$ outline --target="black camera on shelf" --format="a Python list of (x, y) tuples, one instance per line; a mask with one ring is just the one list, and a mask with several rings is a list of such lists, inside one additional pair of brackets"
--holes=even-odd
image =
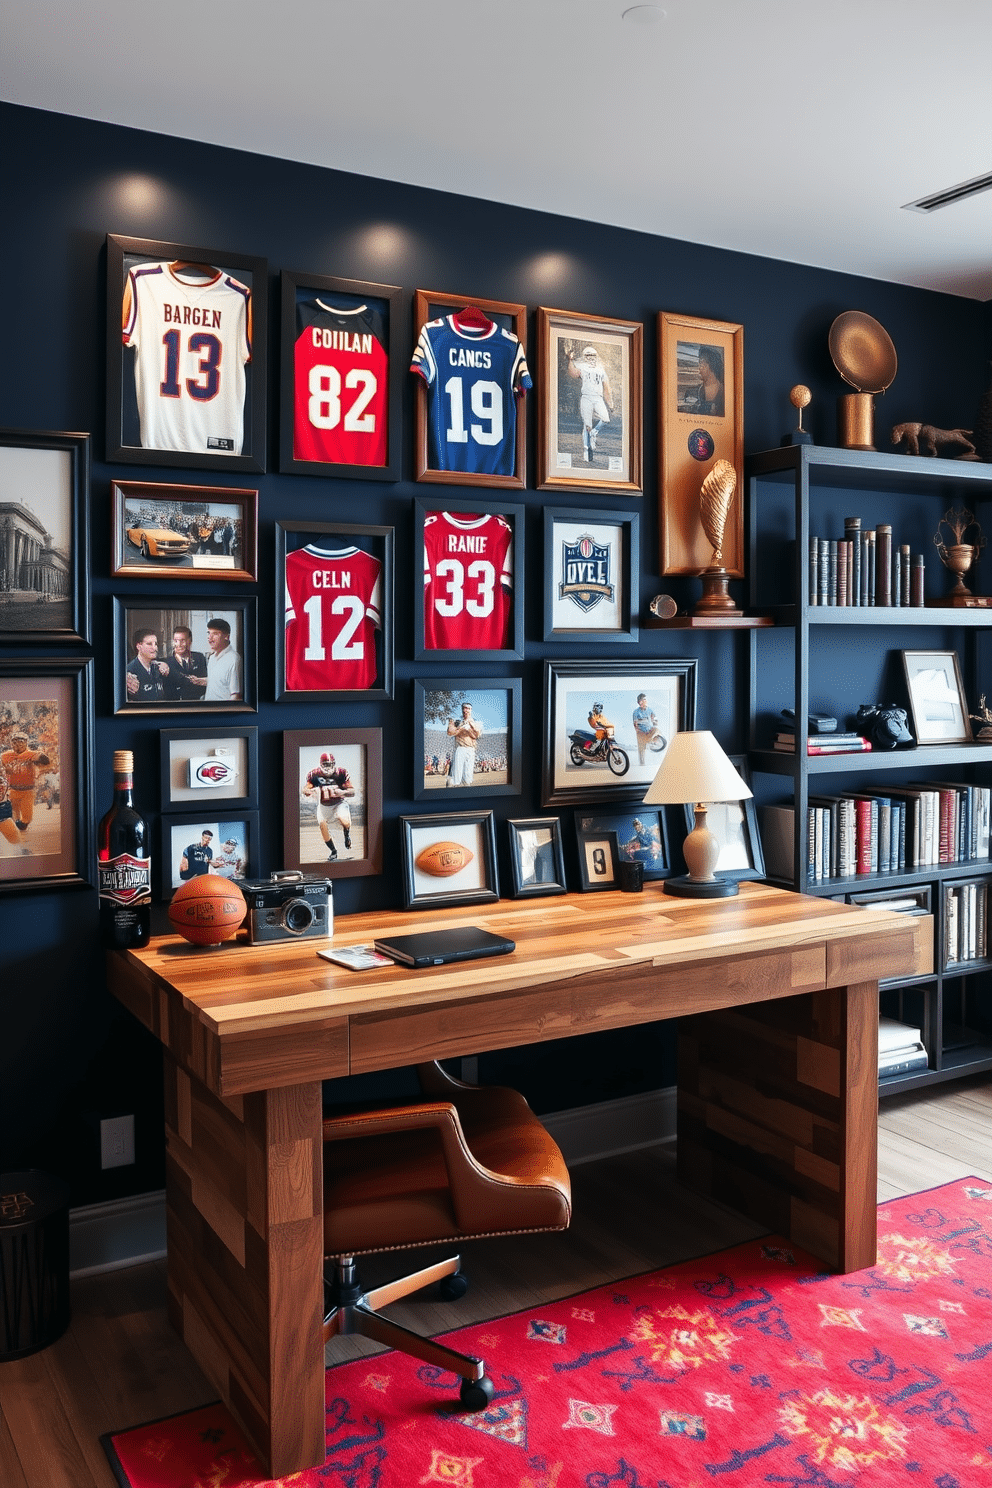
[(888, 750), (913, 746), (915, 741), (909, 729), (906, 709), (892, 705), (866, 704), (859, 707), (855, 720), (855, 726), (862, 735), (868, 738), (875, 750)]
[(333, 934), (333, 887), (327, 879), (306, 876), (295, 870), (274, 871), (267, 880), (239, 881), (248, 909), (245, 923), (250, 944), (290, 939), (327, 938)]

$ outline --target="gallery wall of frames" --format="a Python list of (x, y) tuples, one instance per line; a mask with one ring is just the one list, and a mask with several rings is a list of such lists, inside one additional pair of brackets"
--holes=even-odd
[[(705, 561), (692, 504), (701, 468), (777, 444), (795, 420), (787, 390), (798, 381), (814, 390), (805, 423), (831, 444), (838, 382), (826, 352), (826, 328), (851, 303), (879, 317), (900, 344), (900, 372), (886, 414), (960, 424), (951, 382), (982, 383), (988, 308), (945, 296), (5, 105), (4, 263), (20, 290), (5, 310), (6, 358), (0, 441), (0, 730), (24, 729), (37, 756), (32, 820), (0, 839), (0, 931), (12, 975), (2, 979), (0, 1162), (66, 1170), (77, 1204), (158, 1186), (157, 1055), (106, 995), (96, 931), (94, 823), (110, 802), (112, 749), (134, 749), (138, 804), (153, 823), (157, 914), (206, 850), (213, 871), (254, 878), (287, 866), (332, 879), (336, 912), (473, 903), (613, 887), (624, 858), (643, 860), (648, 887), (682, 867), (683, 812), (639, 806), (672, 731), (705, 726), (735, 755), (745, 746), (745, 643), (734, 632), (665, 630), (650, 623), (649, 601), (662, 592), (691, 607)], [(557, 1110), (672, 1083), (673, 1031), (664, 1026), (485, 1056), (483, 1073), (519, 1084), (539, 1111)], [(127, 1109), (138, 1111), (138, 1166), (101, 1175), (91, 1139), (94, 1121)], [(587, 753), (594, 715), (608, 719), (627, 762), (622, 774)], [(454, 879), (424, 874), (417, 860), (441, 843), (458, 843), (469, 863)], [(743, 596), (745, 511), (739, 498), (727, 530), (726, 565)], [(744, 875), (760, 871), (760, 838), (751, 812), (737, 822)], [(698, 377), (701, 349), (723, 369), (718, 395)]]

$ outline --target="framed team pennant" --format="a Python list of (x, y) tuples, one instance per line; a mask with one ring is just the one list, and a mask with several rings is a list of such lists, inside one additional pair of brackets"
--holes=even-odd
[(401, 473), (401, 355), (399, 343), (401, 289), (342, 278), (282, 271), (280, 466), (282, 472), (358, 479), (399, 480)]
[(545, 580), (544, 597), (544, 641), (561, 640), (636, 642), (638, 638), (639, 574), (639, 518), (637, 513), (544, 507)]
[(414, 655), (416, 659), (451, 660), (487, 660), (524, 657), (524, 506), (516, 504), (417, 499), (415, 503), (415, 553), (420, 553), (424, 584), (417, 584), (414, 622)]
[(541, 307), (536, 311), (541, 392), (541, 413), (538, 431), (538, 489), (609, 489), (634, 496), (642, 494), (642, 327), (641, 323)]

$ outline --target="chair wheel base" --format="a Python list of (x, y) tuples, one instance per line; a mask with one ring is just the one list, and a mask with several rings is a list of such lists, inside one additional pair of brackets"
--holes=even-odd
[(460, 1270), (441, 1280), (439, 1284), (439, 1296), (446, 1301), (458, 1300), (466, 1294), (468, 1287), (468, 1276)]
[(493, 1400), (495, 1392), (493, 1381), (488, 1376), (484, 1375), (476, 1381), (463, 1380), (460, 1387), (459, 1397), (462, 1407), (468, 1412), (477, 1412), (486, 1410)]

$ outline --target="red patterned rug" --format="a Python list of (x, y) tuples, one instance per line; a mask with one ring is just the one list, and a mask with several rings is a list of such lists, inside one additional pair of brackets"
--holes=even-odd
[[(457, 1347), (483, 1357), (496, 1386), (496, 1399), (484, 1414), (459, 1412), (453, 1377), (392, 1352), (326, 1370), (326, 1464), (276, 1481), (297, 1488), (691, 1488), (768, 1484), (794, 1488), (992, 1488), (992, 1184), (969, 1178), (879, 1206), (879, 1264), (848, 1276), (826, 1275), (809, 1255), (775, 1238), (761, 1240), (450, 1334)], [(222, 1406), (212, 1406), (105, 1438), (104, 1444), (123, 1488), (262, 1488), (266, 1480)]]

